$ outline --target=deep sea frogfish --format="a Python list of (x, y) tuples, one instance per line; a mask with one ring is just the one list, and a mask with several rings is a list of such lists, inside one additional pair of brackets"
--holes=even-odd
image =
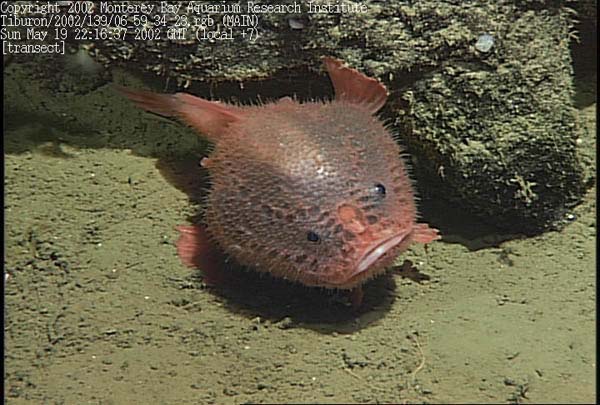
[(386, 101), (388, 92), (382, 83), (344, 65), (337, 59), (324, 57), (324, 63), (335, 90), (335, 100), (302, 102), (286, 97), (275, 102), (256, 106), (240, 106), (207, 100), (184, 93), (170, 95), (123, 89), (123, 93), (140, 107), (154, 113), (178, 118), (197, 130), (199, 134), (214, 144), (214, 151), (202, 161), (202, 166), (208, 170), (211, 182), (203, 225), (179, 226), (181, 235), (177, 245), (179, 256), (186, 265), (199, 267), (208, 274), (218, 272), (215, 249), (254, 270), (310, 286), (351, 290), (354, 304), (359, 305), (362, 298), (361, 284), (384, 272), (412, 242), (428, 243), (439, 238), (437, 230), (418, 222), (413, 187), (401, 155), (401, 148), (376, 114)]

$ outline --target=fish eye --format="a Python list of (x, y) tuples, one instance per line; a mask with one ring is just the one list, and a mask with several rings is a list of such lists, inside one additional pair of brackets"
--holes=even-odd
[(374, 191), (377, 195), (382, 197), (386, 195), (386, 189), (384, 185), (380, 183), (376, 183), (374, 187)]
[(309, 231), (307, 234), (307, 240), (311, 242), (318, 242), (320, 241), (320, 237), (317, 233), (313, 231)]

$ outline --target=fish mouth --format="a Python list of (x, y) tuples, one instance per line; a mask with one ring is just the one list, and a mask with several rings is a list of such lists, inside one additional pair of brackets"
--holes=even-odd
[(405, 241), (410, 232), (402, 232), (379, 241), (375, 244), (362, 256), (352, 277), (365, 271), (384, 255), (404, 241)]

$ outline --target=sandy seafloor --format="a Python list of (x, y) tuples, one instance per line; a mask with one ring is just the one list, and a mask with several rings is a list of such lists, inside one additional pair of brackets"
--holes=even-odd
[[(357, 313), (347, 306), (345, 297), (241, 273), (242, 283), (225, 290), (204, 287), (201, 274), (182, 266), (175, 252), (176, 225), (188, 223), (197, 211), (198, 163), (205, 146), (188, 128), (134, 109), (107, 84), (79, 92), (69, 77), (48, 79), (35, 66), (14, 62), (5, 68), (5, 275), (5, 403), (14, 404), (128, 404), (139, 403), (172, 404), (268, 402), (335, 403), (415, 402), (588, 403), (596, 402), (595, 307), (595, 256), (596, 230), (595, 189), (591, 189), (581, 204), (568, 213), (571, 221), (564, 229), (522, 239), (467, 230), (479, 224), (450, 217), (446, 208), (425, 202), (425, 218), (440, 228), (445, 240), (413, 248), (398, 259), (413, 261), (415, 271), (395, 271), (366, 285), (365, 303)], [(585, 128), (580, 145), (584, 157), (594, 171), (596, 80), (595, 72), (579, 75), (577, 101)], [(114, 72), (115, 81), (123, 81), (118, 71)], [(132, 78), (128, 85), (142, 86)]]

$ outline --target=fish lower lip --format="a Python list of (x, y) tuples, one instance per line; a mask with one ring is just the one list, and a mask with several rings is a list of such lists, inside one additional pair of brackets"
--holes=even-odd
[(406, 239), (407, 233), (403, 232), (381, 241), (367, 252), (360, 261), (354, 274), (358, 274), (363, 272), (366, 270), (382, 256), (396, 246)]

